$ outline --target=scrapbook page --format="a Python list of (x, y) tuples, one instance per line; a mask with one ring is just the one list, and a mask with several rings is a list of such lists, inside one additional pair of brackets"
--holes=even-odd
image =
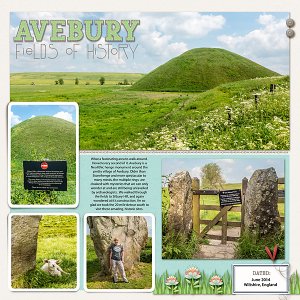
[(140, 297), (163, 298), (167, 295), (247, 295), (251, 297), (281, 297), (300, 294), (299, 262), (295, 254), (300, 244), (295, 235), (295, 213), (300, 210), (295, 195), (295, 134), (295, 96), (292, 88), (295, 83), (293, 62), (296, 38), (296, 11), (280, 7), (255, 10), (202, 9), (199, 3), (199, 7), (175, 11), (101, 10), (101, 4), (97, 9), (65, 10), (10, 10), (9, 17), (10, 92), (7, 107), (7, 259), (8, 295), (10, 299), (24, 295), (34, 295), (62, 292), (69, 297), (108, 297)]

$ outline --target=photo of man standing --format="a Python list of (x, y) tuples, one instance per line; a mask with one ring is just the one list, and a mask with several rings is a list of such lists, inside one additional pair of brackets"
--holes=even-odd
[(126, 277), (124, 266), (124, 249), (122, 244), (119, 244), (119, 240), (116, 238), (114, 238), (113, 242), (110, 247), (109, 249), (110, 261), (110, 268), (112, 269), (113, 277), (113, 282), (116, 283), (118, 282), (118, 270), (122, 276), (123, 282), (128, 283), (128, 281)]

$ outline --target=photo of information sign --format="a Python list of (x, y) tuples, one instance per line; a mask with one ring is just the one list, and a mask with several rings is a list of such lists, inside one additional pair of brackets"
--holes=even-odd
[(23, 161), (24, 183), (24, 188), (27, 190), (32, 190), (55, 191), (67, 191), (67, 161)]

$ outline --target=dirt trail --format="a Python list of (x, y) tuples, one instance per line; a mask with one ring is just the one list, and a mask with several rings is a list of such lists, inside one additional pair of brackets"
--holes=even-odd
[[(221, 244), (221, 240), (209, 240), (209, 244), (207, 245), (199, 245), (199, 251), (195, 254), (193, 258), (196, 259), (232, 259), (234, 258), (235, 248), (236, 242), (229, 242), (228, 240), (226, 245)], [(231, 228), (228, 228), (227, 232), (228, 236), (237, 237), (241, 236), (240, 235), (240, 228), (235, 227)], [(208, 234), (217, 235), (221, 235), (221, 229), (211, 229), (208, 233)]]

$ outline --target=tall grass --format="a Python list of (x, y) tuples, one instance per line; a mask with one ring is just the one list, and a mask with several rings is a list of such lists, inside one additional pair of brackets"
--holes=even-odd
[(291, 275), (290, 278), (290, 294), (300, 294), (300, 277), (297, 271)]
[[(277, 87), (276, 91), (272, 93), (268, 91), (269, 86), (264, 79), (256, 79), (245, 82), (233, 83), (216, 88), (198, 96), (199, 101), (193, 101), (179, 112), (174, 113), (169, 116), (171, 120), (158, 131), (153, 131), (145, 134), (138, 140), (128, 142), (127, 147), (129, 149), (137, 148), (151, 150), (157, 149), (162, 150), (168, 149), (173, 150), (187, 150), (191, 149), (204, 150), (289, 150), (289, 81), (287, 77), (281, 79)], [(205, 112), (204, 114), (202, 101), (214, 102), (225, 96), (231, 97), (215, 108)], [(180, 121), (174, 123), (175, 114), (183, 116), (183, 112), (185, 112), (184, 122)], [(253, 93), (260, 93), (259, 104), (255, 103)], [(208, 94), (212, 98), (206, 99), (205, 94)], [(251, 81), (258, 84), (255, 86), (251, 85)], [(279, 80), (274, 78), (274, 83)], [(271, 78), (268, 82), (272, 82)]]
[(270, 259), (265, 250), (265, 246), (269, 247), (269, 249), (273, 249), (274, 245), (278, 245), (278, 251), (276, 259), (285, 259), (285, 245), (284, 240), (285, 242), (284, 230), (281, 230), (279, 233), (267, 236), (263, 236), (263, 237), (258, 234), (254, 234), (252, 233), (246, 232), (242, 234), (237, 243), (235, 255), (237, 259)]
[(175, 275), (179, 283), (175, 292), (171, 289), (169, 289), (165, 283), (166, 279), (171, 275), (167, 271), (160, 276), (158, 274), (156, 277), (155, 289), (154, 293), (157, 294), (225, 294), (229, 295), (232, 294), (232, 282), (231, 275), (227, 271), (222, 277), (223, 284), (220, 288), (212, 287), (209, 283), (209, 279), (213, 276), (218, 274), (216, 272), (210, 275), (205, 273), (201, 273), (201, 277), (199, 283), (199, 287), (194, 287), (187, 281), (182, 273), (179, 270)]

